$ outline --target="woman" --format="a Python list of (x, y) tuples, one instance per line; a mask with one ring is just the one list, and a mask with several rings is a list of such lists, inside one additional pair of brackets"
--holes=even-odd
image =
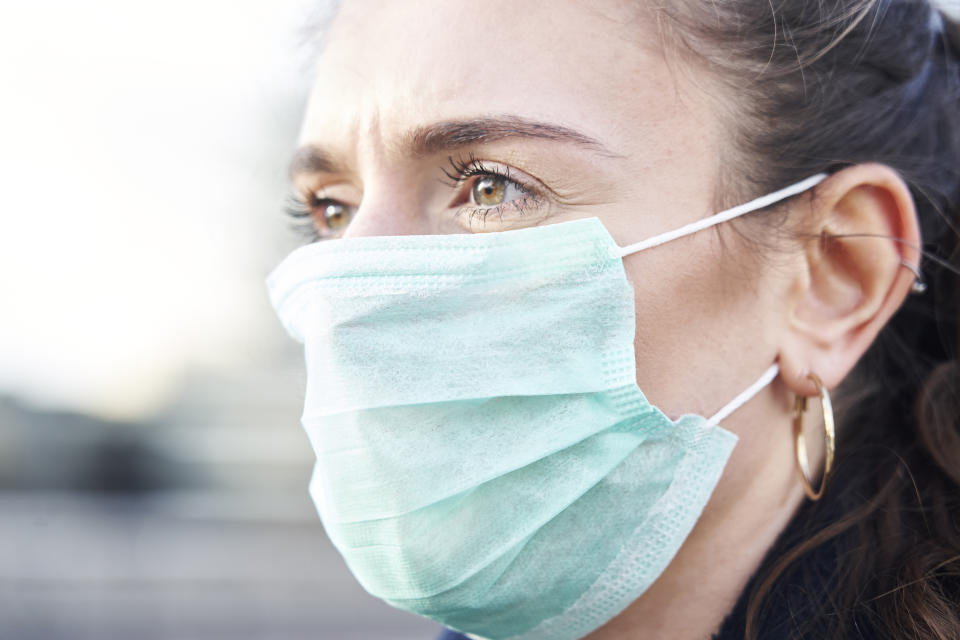
[(323, 240), (294, 252), (270, 277), (271, 298), (289, 332), (305, 343), (308, 369), (304, 424), (319, 459), (310, 489), (328, 533), (363, 586), (376, 596), (476, 638), (960, 638), (960, 368), (957, 358), (960, 181), (960, 68), (952, 23), (928, 2), (902, 0), (667, 2), (393, 2), (344, 2), (327, 34), (292, 176), (299, 204), (294, 211)]

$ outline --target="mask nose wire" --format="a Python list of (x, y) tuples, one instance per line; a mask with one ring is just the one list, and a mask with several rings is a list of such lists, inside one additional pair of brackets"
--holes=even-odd
[(829, 176), (825, 173), (820, 173), (792, 185), (742, 204), (672, 230), (624, 247), (618, 247), (620, 258), (646, 249), (654, 247), (730, 220), (756, 210), (760, 209), (808, 190)]

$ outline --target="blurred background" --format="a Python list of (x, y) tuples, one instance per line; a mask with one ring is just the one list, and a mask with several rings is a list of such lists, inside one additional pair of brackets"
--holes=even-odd
[(282, 217), (286, 170), (309, 88), (310, 40), (304, 28), (328, 11), (322, 0), (151, 2), (41, 0), (0, 3), (0, 616), (0, 639), (269, 638), (430, 639), (438, 626), (392, 609), (369, 596), (356, 584), (324, 534), (306, 490), (314, 456), (299, 425), (303, 388), (302, 351), (284, 335), (267, 302), (263, 279), (300, 240)]

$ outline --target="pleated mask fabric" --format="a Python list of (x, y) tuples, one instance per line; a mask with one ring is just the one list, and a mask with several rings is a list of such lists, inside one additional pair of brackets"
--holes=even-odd
[[(395, 606), (439, 621), (451, 628), (492, 640), (574, 640), (601, 626), (641, 595), (668, 566), (704, 509), (738, 438), (717, 423), (776, 376), (776, 365), (711, 420), (691, 414), (672, 420), (648, 402), (636, 384), (634, 293), (623, 266), (622, 256), (673, 239), (669, 234), (624, 248), (618, 246), (597, 218), (487, 234), (356, 237), (318, 243), (296, 250), (267, 278), (271, 300), (287, 332), (304, 344), (308, 377), (302, 422), (318, 459), (309, 489), (327, 533), (364, 589)], [(797, 192), (807, 181), (772, 195), (780, 199)], [(736, 215), (764, 206), (758, 198)]]

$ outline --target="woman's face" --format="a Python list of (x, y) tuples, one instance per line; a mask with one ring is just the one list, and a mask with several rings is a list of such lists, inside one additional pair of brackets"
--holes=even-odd
[[(351, 236), (491, 232), (597, 216), (619, 245), (625, 246), (716, 212), (720, 168), (733, 149), (717, 116), (711, 77), (666, 53), (656, 28), (656, 17), (626, 2), (580, 2), (518, 3), (502, 0), (468, 4), (443, 0), (347, 0), (328, 34), (302, 131), (302, 148), (294, 162), (294, 183), (302, 199), (311, 200), (320, 234)], [(729, 228), (705, 231), (625, 258), (626, 271), (636, 291), (637, 383), (651, 401), (673, 417), (686, 413), (712, 414), (750, 384), (776, 359), (783, 320), (778, 302), (786, 286)], [(723, 425), (742, 436), (732, 463), (747, 466), (766, 448), (764, 429), (748, 432), (764, 411), (782, 410), (783, 399), (772, 391), (743, 411)]]

